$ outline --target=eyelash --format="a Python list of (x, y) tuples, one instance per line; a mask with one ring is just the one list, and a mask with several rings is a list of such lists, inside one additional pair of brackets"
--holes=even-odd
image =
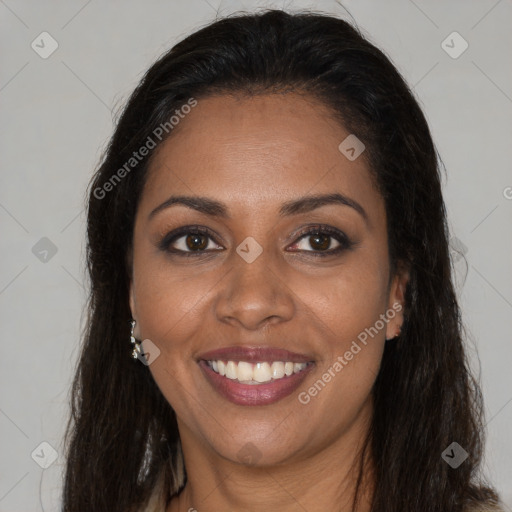
[[(336, 240), (340, 245), (336, 248), (325, 251), (319, 251), (315, 250), (302, 252), (310, 253), (315, 257), (326, 257), (338, 254), (345, 250), (351, 249), (355, 244), (342, 232), (338, 229), (323, 225), (315, 225), (306, 227), (295, 234), (296, 238), (292, 245), (296, 244), (303, 239), (315, 235), (327, 235)], [(220, 245), (215, 239), (215, 234), (208, 228), (201, 226), (184, 226), (169, 233), (164, 237), (158, 245), (160, 250), (182, 257), (198, 257), (213, 251), (202, 250), (198, 251), (183, 251), (180, 249), (170, 249), (171, 244), (185, 235), (205, 235), (218, 245)]]

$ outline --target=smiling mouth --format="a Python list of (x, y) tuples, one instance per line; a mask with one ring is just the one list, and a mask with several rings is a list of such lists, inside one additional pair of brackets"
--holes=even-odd
[(207, 365), (216, 373), (231, 380), (237, 381), (242, 384), (259, 385), (280, 380), (303, 371), (314, 362), (306, 362), (296, 363), (288, 361), (259, 362), (253, 363), (245, 361), (206, 360)]
[(199, 355), (197, 362), (205, 378), (212, 387), (220, 396), (237, 405), (248, 406), (259, 406), (270, 405), (284, 399), (296, 391), (301, 384), (313, 370), (316, 364), (311, 354), (299, 353), (280, 348), (256, 346), (232, 346), (212, 350)]

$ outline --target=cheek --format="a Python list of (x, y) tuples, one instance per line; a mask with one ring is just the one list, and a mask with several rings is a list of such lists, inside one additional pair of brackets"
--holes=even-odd
[(202, 279), (176, 279), (177, 273), (170, 271), (170, 267), (158, 269), (158, 265), (151, 267), (147, 265), (140, 269), (137, 290), (137, 311), (140, 321), (141, 337), (153, 341), (160, 350), (160, 356), (148, 367), (157, 385), (173, 409), (189, 424), (209, 421), (207, 416), (201, 420), (194, 416), (203, 414), (202, 408), (191, 407), (190, 399), (197, 396), (197, 390), (193, 390), (189, 384), (200, 377), (192, 372), (198, 371), (195, 363), (194, 340), (199, 339), (199, 332), (204, 322), (204, 316), (201, 312), (207, 290), (211, 287), (205, 286)]
[(141, 337), (151, 339), (164, 350), (181, 349), (185, 341), (190, 338), (189, 328), (191, 324), (197, 325), (199, 312), (203, 306), (208, 293), (215, 283), (214, 279), (210, 284), (208, 275), (199, 276), (192, 269), (194, 263), (177, 265), (173, 265), (166, 255), (152, 247), (148, 241), (144, 239), (136, 248), (134, 256), (134, 288), (136, 300), (136, 306), (141, 332)]
[(161, 350), (171, 353), (179, 352), (181, 357), (188, 357), (188, 343), (193, 333), (193, 328), (199, 327), (204, 316), (200, 312), (204, 305), (207, 287), (203, 287), (204, 283), (200, 281), (177, 282), (163, 275), (153, 274), (148, 279), (144, 279), (142, 284), (136, 289), (137, 297), (137, 310), (140, 322), (142, 338), (148, 338), (155, 342)]
[[(376, 323), (384, 312), (388, 301), (387, 293), (388, 277), (385, 264), (383, 265), (377, 256), (369, 256), (361, 251), (359, 254), (353, 253), (349, 259), (334, 272), (320, 278), (315, 278), (313, 284), (310, 279), (303, 280), (300, 289), (295, 286), (294, 291), (299, 295), (306, 306), (313, 313), (312, 318), (318, 318), (318, 324), (324, 326), (324, 331), (331, 340), (330, 346), (337, 352), (346, 350), (352, 340), (356, 340), (358, 336)], [(379, 337), (385, 336), (385, 329), (380, 328)], [(377, 327), (382, 327), (380, 322)]]
[(311, 320), (316, 323), (315, 331), (322, 339), (322, 360), (316, 379), (311, 387), (300, 390), (307, 394), (302, 403), (316, 403), (327, 414), (338, 415), (341, 407), (349, 417), (353, 417), (368, 397), (379, 370), (385, 343), (386, 324), (382, 319), (386, 309), (388, 276), (386, 272), (386, 265), (382, 265), (378, 256), (368, 256), (359, 253), (332, 275), (315, 281), (315, 285), (304, 282), (301, 295), (305, 300), (306, 309), (311, 311)]

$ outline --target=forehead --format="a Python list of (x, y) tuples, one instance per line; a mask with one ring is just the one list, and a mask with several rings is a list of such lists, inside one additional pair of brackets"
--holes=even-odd
[(334, 117), (327, 107), (313, 98), (293, 93), (247, 97), (215, 96), (197, 100), (197, 106), (181, 119), (177, 128), (156, 151), (151, 162), (142, 203), (164, 201), (170, 193), (183, 193), (189, 195), (208, 195), (240, 209), (270, 206), (274, 203), (311, 193), (329, 193), (337, 191), (369, 203), (368, 208), (374, 207), (376, 215), (382, 215), (382, 201), (375, 188), (364, 157), (351, 161), (337, 148), (350, 134)]

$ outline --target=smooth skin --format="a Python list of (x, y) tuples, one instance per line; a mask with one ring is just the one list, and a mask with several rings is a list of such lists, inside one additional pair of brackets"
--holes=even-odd
[[(373, 184), (364, 155), (351, 162), (337, 148), (349, 134), (332, 116), (327, 108), (309, 96), (289, 93), (249, 97), (213, 96), (201, 100), (153, 155), (136, 217), (130, 302), (138, 339), (149, 339), (162, 351), (149, 368), (162, 393), (176, 412), (188, 478), (185, 489), (171, 502), (167, 512), (196, 510), (200, 512), (236, 511), (350, 511), (354, 491), (359, 449), (366, 435), (372, 414), (371, 392), (380, 364), (386, 339), (396, 336), (403, 321), (402, 309), (306, 405), (299, 401), (298, 394), (309, 389), (350, 347), (357, 336), (398, 303), (403, 306), (407, 271), (390, 276), (384, 200)], [(296, 392), (273, 404), (262, 406), (237, 406), (219, 395), (204, 377), (196, 359), (203, 352), (233, 345), (278, 347), (310, 355), (316, 365)], [(352, 206), (332, 204), (282, 217), (278, 212), (283, 204), (306, 196), (337, 193), (356, 201), (365, 211), (367, 219)], [(203, 196), (223, 203), (229, 217), (209, 215), (178, 203), (151, 214), (172, 195)], [(296, 236), (298, 228), (320, 225), (339, 229), (354, 244), (334, 255), (314, 256), (340, 246), (335, 237)], [(174, 229), (190, 225), (208, 227), (215, 237), (182, 234), (166, 248), (191, 252), (190, 258), (159, 247), (164, 237)], [(249, 264), (235, 250), (249, 236), (263, 248), (262, 254)], [(365, 472), (365, 484), (358, 512), (368, 511), (372, 476), (370, 459)], [(241, 463), (240, 453), (249, 453), (252, 463)]]

